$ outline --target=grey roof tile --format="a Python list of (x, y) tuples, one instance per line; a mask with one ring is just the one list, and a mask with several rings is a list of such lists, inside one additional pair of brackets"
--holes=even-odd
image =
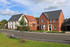
[(58, 10), (54, 11), (46, 12), (42, 13), (47, 17), (45, 18), (52, 19), (58, 19), (62, 10)]
[(14, 15), (8, 20), (11, 21), (18, 21), (18, 19), (23, 15), (21, 14), (17, 14), (19, 15)]

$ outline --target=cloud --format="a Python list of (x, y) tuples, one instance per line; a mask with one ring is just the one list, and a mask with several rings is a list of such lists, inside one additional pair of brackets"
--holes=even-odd
[(6, 6), (12, 4), (7, 0), (0, 0), (0, 6)]
[(35, 3), (37, 3), (48, 2), (52, 2), (54, 0), (28, 0)]
[(0, 9), (0, 15), (14, 15), (19, 13), (14, 11), (13, 11), (9, 9), (4, 10)]
[(31, 5), (37, 5), (39, 3), (48, 3), (54, 1), (52, 0), (10, 0), (17, 3), (22, 4), (26, 6), (31, 6), (29, 5), (33, 6)]
[(6, 0), (0, 0), (0, 3), (5, 4), (12, 4)]
[(30, 14), (30, 11), (32, 15), (37, 16), (37, 14), (40, 14), (45, 11), (48, 10), (56, 9), (61, 7), (65, 6), (66, 2), (66, 0), (12, 0), (12, 1), (17, 3), (21, 5), (22, 6), (26, 6), (28, 9), (28, 11), (23, 12), (26, 13)]
[(25, 13), (28, 13), (30, 11), (32, 13), (34, 14), (32, 15), (37, 14), (41, 12), (45, 10), (43, 9), (48, 5), (44, 5), (48, 3), (45, 2), (49, 1), (47, 2), (51, 2), (53, 0), (48, 1), (49, 0), (11, 0), (23, 6), (25, 6), (30, 10)]
[(65, 4), (63, 4), (67, 1), (65, 0), (11, 0), (16, 2), (18, 2), (16, 3), (22, 4), (26, 6), (33, 11), (34, 8), (35, 12), (37, 10), (38, 12), (38, 9), (42, 9), (43, 7), (43, 11), (45, 7), (48, 11), (49, 10), (54, 9), (65, 6)]
[(66, 3), (66, 0), (55, 0), (45, 8), (48, 10), (55, 9), (57, 8), (64, 7)]
[(18, 5), (20, 5), (16, 3), (11, 1), (12, 0), (0, 0), (0, 8), (8, 9)]
[[(11, 0), (12, 2), (9, 2), (8, 0), (3, 0), (3, 1), (0, 1), (1, 2), (3, 3), (3, 1), (5, 1), (4, 4), (13, 4), (13, 5), (9, 6), (6, 5), (6, 8), (8, 8), (8, 7), (16, 6), (17, 4), (19, 4), (20, 6), (26, 6), (27, 10), (25, 11), (23, 10), (24, 13), (26, 14), (28, 13), (28, 14), (33, 14), (35, 17), (37, 14), (41, 14), (43, 12), (47, 10), (57, 9), (58, 8), (65, 6), (66, 3), (65, 4), (66, 0)], [(14, 5), (12, 2), (18, 3)], [(14, 9), (14, 8), (13, 8)], [(28, 11), (27, 11), (28, 10)], [(6, 12), (5, 12), (6, 13)]]
[[(8, 5), (12, 4), (13, 1), (14, 2), (16, 2), (18, 4), (27, 6), (29, 9), (33, 9), (31, 8), (35, 9), (35, 8), (39, 9), (43, 8), (44, 11), (44, 7), (45, 8), (49, 10), (54, 9), (61, 7), (62, 7), (66, 4), (63, 4), (67, 1), (65, 0), (11, 0), (12, 2), (11, 2), (10, 2), (7, 0), (1, 0), (0, 2), (1, 6), (3, 3), (3, 6), (8, 8), (15, 6), (17, 6), (13, 4), (14, 5), (8, 6), (7, 5), (8, 3)], [(42, 6), (40, 8), (37, 6)], [(6, 6), (4, 5), (5, 4), (6, 4)]]

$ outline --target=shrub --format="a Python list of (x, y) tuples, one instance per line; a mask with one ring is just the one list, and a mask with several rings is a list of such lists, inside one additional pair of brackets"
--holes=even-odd
[(23, 27), (17, 26), (17, 29), (15, 30), (25, 31), (29, 31), (31, 29), (27, 26), (28, 27)]
[(17, 25), (17, 29), (15, 30), (21, 30), (19, 25), (18, 27)]
[(49, 31), (46, 33), (59, 33), (61, 32), (55, 31)]
[(29, 31), (30, 29), (30, 27), (26, 26), (28, 27), (24, 27), (24, 31)]

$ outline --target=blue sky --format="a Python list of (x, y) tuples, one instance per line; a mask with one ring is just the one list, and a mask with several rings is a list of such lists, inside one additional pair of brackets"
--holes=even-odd
[(60, 8), (63, 12), (65, 18), (70, 18), (70, 0), (0, 0), (0, 21), (3, 19), (9, 20), (12, 15), (18, 14), (22, 13), (26, 15), (31, 15), (35, 17), (40, 17), (41, 13), (43, 12), (56, 10), (60, 10)]

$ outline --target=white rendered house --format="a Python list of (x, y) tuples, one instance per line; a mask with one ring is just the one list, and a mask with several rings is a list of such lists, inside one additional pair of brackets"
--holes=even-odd
[[(18, 27), (20, 25), (19, 22), (22, 18), (23, 15), (24, 17), (24, 14), (17, 14), (19, 15), (14, 15), (9, 19), (8, 24), (8, 29), (16, 29), (18, 24)], [(25, 18), (24, 18), (26, 23), (27, 23), (27, 19)]]

